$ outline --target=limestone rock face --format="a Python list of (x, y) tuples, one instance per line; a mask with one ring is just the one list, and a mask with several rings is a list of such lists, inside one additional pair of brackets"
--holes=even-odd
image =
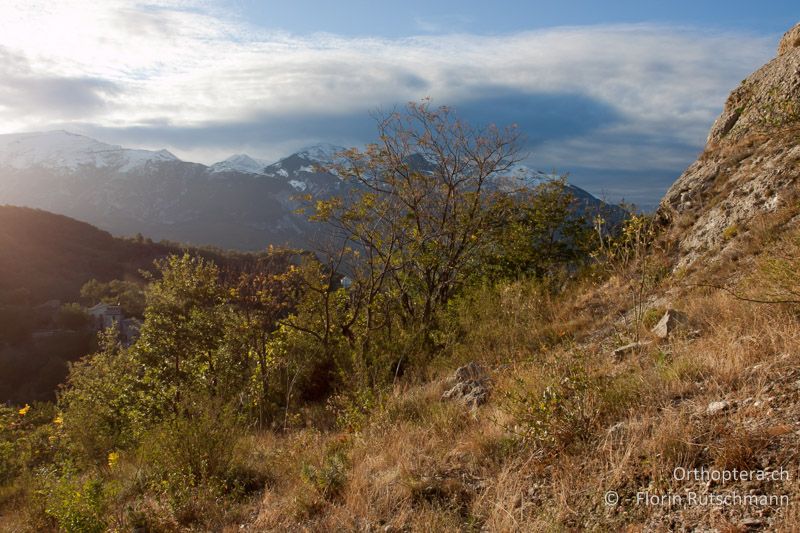
[(686, 323), (686, 316), (682, 313), (668, 308), (662, 318), (650, 331), (658, 338), (664, 340), (668, 339), (681, 325)]
[(746, 79), (731, 93), (720, 116), (712, 126), (704, 152), (679, 178), (668, 191), (658, 209), (659, 218), (670, 226), (677, 241), (680, 255), (679, 267), (692, 263), (707, 252), (718, 252), (746, 228), (755, 216), (781, 208), (797, 194), (798, 177), (800, 173), (800, 23), (783, 37), (776, 57)]
[(471, 408), (475, 409), (487, 401), (489, 394), (489, 379), (485, 370), (478, 363), (473, 362), (457, 369), (448, 381), (451, 386), (442, 396), (442, 400), (458, 401)]
[(800, 24), (797, 24), (784, 35), (779, 44), (778, 53), (779, 56), (789, 52), (796, 48), (800, 47)]

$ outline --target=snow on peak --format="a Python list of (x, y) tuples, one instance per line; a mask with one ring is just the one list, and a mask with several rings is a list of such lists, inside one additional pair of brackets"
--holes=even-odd
[(235, 154), (224, 160), (216, 163), (209, 167), (211, 172), (215, 173), (220, 172), (228, 172), (233, 171), (257, 174), (263, 173), (264, 168), (270, 163), (265, 160), (253, 158), (245, 154)]
[(333, 162), (337, 154), (345, 150), (344, 147), (339, 146), (328, 143), (319, 143), (303, 148), (295, 154), (306, 160), (327, 163)]
[(289, 180), (289, 184), (296, 190), (300, 191), (304, 191), (306, 190), (308, 186), (305, 182), (297, 180)]
[(59, 130), (44, 132), (0, 135), (0, 166), (22, 169), (37, 167), (53, 168), (74, 171), (84, 166), (113, 168), (121, 172), (126, 172), (151, 162), (180, 161), (167, 150), (154, 151), (135, 149), (125, 149), (120, 146), (103, 143), (85, 136)]

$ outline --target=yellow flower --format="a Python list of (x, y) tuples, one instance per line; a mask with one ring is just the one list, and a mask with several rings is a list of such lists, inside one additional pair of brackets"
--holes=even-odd
[(53, 423), (57, 425), (62, 425), (63, 423), (63, 418), (61, 414), (59, 414), (54, 418)]
[(108, 455), (108, 466), (113, 469), (118, 462), (119, 458), (119, 453), (117, 452), (110, 452)]
[(23, 408), (21, 408), (18, 412), (20, 416), (25, 416), (30, 409), (30, 407), (27, 403)]

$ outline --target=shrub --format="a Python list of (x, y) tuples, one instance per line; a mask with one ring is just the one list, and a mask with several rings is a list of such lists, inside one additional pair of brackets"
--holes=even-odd
[(328, 450), (319, 466), (308, 463), (303, 464), (301, 472), (303, 479), (314, 488), (320, 496), (326, 499), (334, 499), (340, 495), (345, 485), (347, 478), (347, 458), (343, 450)]
[(739, 233), (739, 228), (735, 223), (725, 228), (722, 233), (722, 236), (725, 241), (728, 241), (736, 237)]
[(89, 323), (89, 316), (85, 310), (77, 303), (69, 303), (64, 305), (59, 309), (54, 318), (55, 323), (58, 327), (71, 330), (80, 330), (86, 328)]
[(443, 347), (443, 365), (449, 368), (454, 364), (472, 361), (493, 364), (528, 359), (531, 355), (561, 342), (569, 338), (569, 325), (557, 319), (559, 299), (549, 282), (538, 280), (521, 280), (493, 285), (487, 283), (479, 285), (468, 290), (449, 304), (438, 339)]
[(19, 471), (21, 465), (17, 455), (17, 448), (14, 444), (18, 442), (18, 431), (15, 431), (20, 415), (12, 409), (4, 406), (0, 406), (0, 486), (8, 484), (15, 478)]
[(592, 406), (588, 394), (592, 383), (581, 360), (576, 358), (563, 365), (545, 365), (554, 367), (536, 383), (527, 383), (523, 378), (517, 377), (513, 388), (505, 393), (502, 403), (502, 409), (509, 415), (512, 422), (505, 426), (524, 444), (539, 448), (554, 450), (567, 447), (587, 433), (593, 414), (590, 410)]
[(45, 495), (46, 506), (45, 513), (57, 522), (59, 529), (69, 532), (94, 533), (101, 533), (107, 529), (106, 508), (112, 495), (108, 487), (104, 486), (101, 480), (91, 476), (80, 476), (68, 470), (58, 477), (54, 477), (51, 472), (50, 477), (45, 477), (43, 491)]
[(229, 499), (235, 500), (252, 490), (263, 487), (264, 479), (257, 473), (242, 464), (238, 443), (246, 427), (232, 407), (216, 403), (213, 399), (195, 398), (182, 401), (179, 414), (166, 420), (152, 429), (143, 436), (138, 452), (138, 463), (144, 466), (143, 478), (146, 488), (165, 500), (181, 523), (191, 522), (209, 513), (209, 502), (221, 504)]
[(107, 461), (107, 454), (116, 449), (124, 449), (133, 445), (146, 422), (144, 414), (146, 410), (139, 394), (138, 374), (139, 368), (128, 351), (119, 349), (115, 332), (109, 330), (101, 340), (101, 351), (70, 366), (68, 386), (62, 393), (58, 403), (63, 412), (63, 426), (69, 448), (75, 460), (83, 464), (102, 465)]

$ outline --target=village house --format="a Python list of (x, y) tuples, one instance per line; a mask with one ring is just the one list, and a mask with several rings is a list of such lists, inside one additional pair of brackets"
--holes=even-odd
[(103, 303), (98, 303), (98, 304), (88, 309), (88, 313), (93, 321), (93, 326), (98, 330), (104, 330), (116, 324), (120, 325), (123, 318), (121, 307), (118, 305)]
[(119, 329), (120, 339), (124, 346), (130, 346), (139, 336), (139, 331), (143, 322), (135, 318), (125, 318), (119, 305), (103, 303), (100, 303), (88, 309), (88, 313), (92, 321), (92, 327), (98, 331), (104, 330), (115, 325)]

